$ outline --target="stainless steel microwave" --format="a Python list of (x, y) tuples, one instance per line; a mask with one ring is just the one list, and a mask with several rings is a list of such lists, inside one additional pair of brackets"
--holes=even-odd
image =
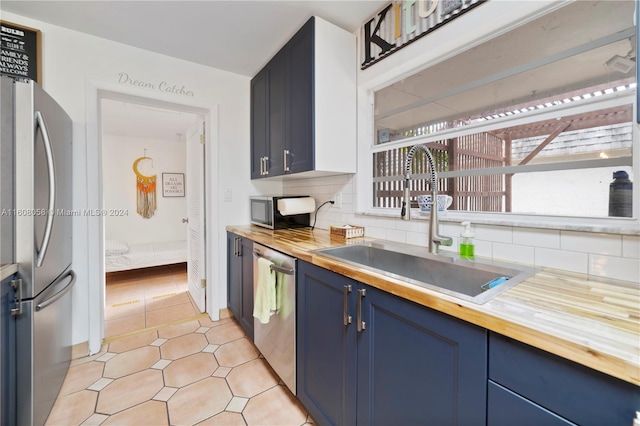
[(279, 213), (277, 207), (277, 200), (287, 198), (303, 198), (308, 196), (250, 196), (250, 205), (251, 223), (260, 226), (272, 229), (282, 229), (310, 227), (310, 213), (297, 214), (284, 216)]

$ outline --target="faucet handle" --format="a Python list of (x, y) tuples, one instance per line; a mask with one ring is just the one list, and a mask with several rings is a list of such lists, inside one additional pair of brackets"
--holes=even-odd
[(453, 244), (453, 240), (451, 237), (435, 235), (433, 238), (434, 243), (445, 246), (452, 246)]

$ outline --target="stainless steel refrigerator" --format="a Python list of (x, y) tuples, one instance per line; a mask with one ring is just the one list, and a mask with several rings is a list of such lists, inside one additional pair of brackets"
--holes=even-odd
[(2, 358), (2, 416), (13, 411), (12, 418), (2, 419), (3, 424), (40, 425), (45, 423), (61, 387), (71, 360), (71, 290), (76, 280), (72, 268), (72, 121), (62, 108), (38, 85), (32, 81), (19, 81), (2, 75), (1, 82), (1, 119), (2, 191), (0, 200), (2, 216), (2, 263), (17, 263), (17, 273), (11, 281), (11, 296), (2, 311), (2, 337), (0, 351)]

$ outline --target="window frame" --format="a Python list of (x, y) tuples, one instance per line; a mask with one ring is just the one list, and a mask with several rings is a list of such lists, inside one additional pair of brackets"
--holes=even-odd
[[(460, 42), (446, 53), (422, 54), (413, 53), (417, 57), (401, 65), (403, 58), (398, 56), (398, 69), (391, 68), (376, 78), (371, 78), (359, 87), (359, 102), (367, 106), (366, 112), (359, 117), (359, 147), (360, 151), (356, 187), (356, 214), (392, 218), (400, 218), (400, 209), (373, 207), (373, 153), (428, 142), (471, 132), (478, 129), (487, 130), (531, 121), (532, 117), (553, 117), (569, 111), (573, 114), (611, 104), (633, 103), (632, 134), (633, 139), (631, 165), (633, 169), (632, 181), (636, 183), (633, 202), (633, 218), (625, 218), (541, 215), (510, 213), (496, 213), (461, 211), (450, 211), (440, 218), (441, 222), (459, 222), (467, 220), (480, 224), (598, 232), (640, 235), (640, 204), (638, 186), (640, 182), (640, 152), (638, 116), (638, 89), (592, 98), (573, 105), (569, 103), (546, 109), (491, 120), (487, 122), (468, 125), (460, 129), (449, 129), (433, 135), (421, 136), (375, 145), (374, 95), (375, 91), (465, 51), (532, 20), (552, 12), (568, 3), (543, 5), (533, 12), (529, 11), (526, 17), (513, 13), (512, 20), (500, 30), (485, 30), (485, 34), (478, 34), (477, 30), (467, 30), (465, 34), (458, 34)], [(610, 160), (587, 160), (597, 162), (598, 166), (619, 165), (624, 158), (614, 158)], [(439, 178), (452, 177), (456, 172), (439, 172)], [(459, 21), (473, 19), (474, 11), (462, 17)], [(493, 1), (475, 10), (481, 11), (487, 6), (496, 7)], [(447, 27), (440, 29), (443, 39), (447, 38)], [(509, 168), (524, 168), (528, 166), (509, 166)], [(407, 50), (405, 56), (411, 57), (412, 52)], [(486, 8), (487, 17), (492, 12)]]

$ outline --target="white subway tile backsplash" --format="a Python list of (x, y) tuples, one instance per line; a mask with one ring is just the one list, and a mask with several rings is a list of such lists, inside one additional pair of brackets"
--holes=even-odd
[(488, 258), (493, 258), (493, 243), (489, 241), (475, 239), (474, 241), (475, 249), (474, 247), (475, 256), (479, 257)]
[(515, 244), (534, 247), (542, 247), (560, 249), (560, 230), (553, 230), (533, 228), (513, 228), (513, 243)]
[(504, 243), (513, 243), (513, 234), (512, 227), (508, 226), (479, 225), (472, 224), (476, 238), (483, 240)]
[(513, 244), (493, 243), (493, 259), (501, 260), (518, 263), (532, 265), (535, 263), (535, 248), (530, 246), (518, 245)]
[(407, 242), (407, 233), (404, 231), (393, 229), (388, 229), (386, 233), (387, 237), (388, 240), (396, 242), (405, 243)]
[(395, 229), (410, 232), (418, 232), (418, 221), (408, 221), (400, 220), (395, 222)]
[(553, 249), (543, 248), (535, 248), (535, 265), (538, 266), (564, 270), (574, 272), (588, 274), (588, 254), (584, 253)]
[(640, 259), (640, 236), (622, 236), (622, 256), (626, 258)]
[(382, 239), (386, 239), (387, 233), (387, 229), (383, 228), (380, 228), (372, 226), (367, 226), (369, 227), (365, 227), (365, 236), (373, 238)]
[(593, 254), (589, 256), (589, 274), (592, 275), (634, 282), (640, 284), (640, 260), (610, 256)]
[(424, 247), (428, 247), (428, 234), (425, 232), (406, 232), (406, 243), (418, 246)]
[[(635, 282), (640, 281), (640, 236), (633, 236), (556, 230), (480, 224), (472, 223), (475, 240), (475, 250), (476, 256), (558, 269)], [(340, 193), (342, 198), (342, 209), (326, 206), (318, 212), (316, 228), (328, 230), (330, 225), (345, 224), (364, 226), (366, 237), (386, 239), (427, 247), (429, 223), (428, 216), (416, 212), (411, 221), (403, 221), (398, 217), (386, 217), (355, 214), (355, 175), (336, 175), (318, 178), (287, 180), (283, 182), (283, 194), (309, 195), (315, 198), (318, 207), (324, 201), (332, 200), (336, 193)], [(453, 246), (440, 248), (443, 252), (458, 253), (459, 236), (463, 229), (458, 222), (441, 222), (439, 232), (454, 239)]]
[(622, 256), (622, 237), (619, 235), (603, 234), (569, 231), (561, 231), (561, 246), (562, 250), (566, 250), (589, 253), (595, 253), (607, 255)]

